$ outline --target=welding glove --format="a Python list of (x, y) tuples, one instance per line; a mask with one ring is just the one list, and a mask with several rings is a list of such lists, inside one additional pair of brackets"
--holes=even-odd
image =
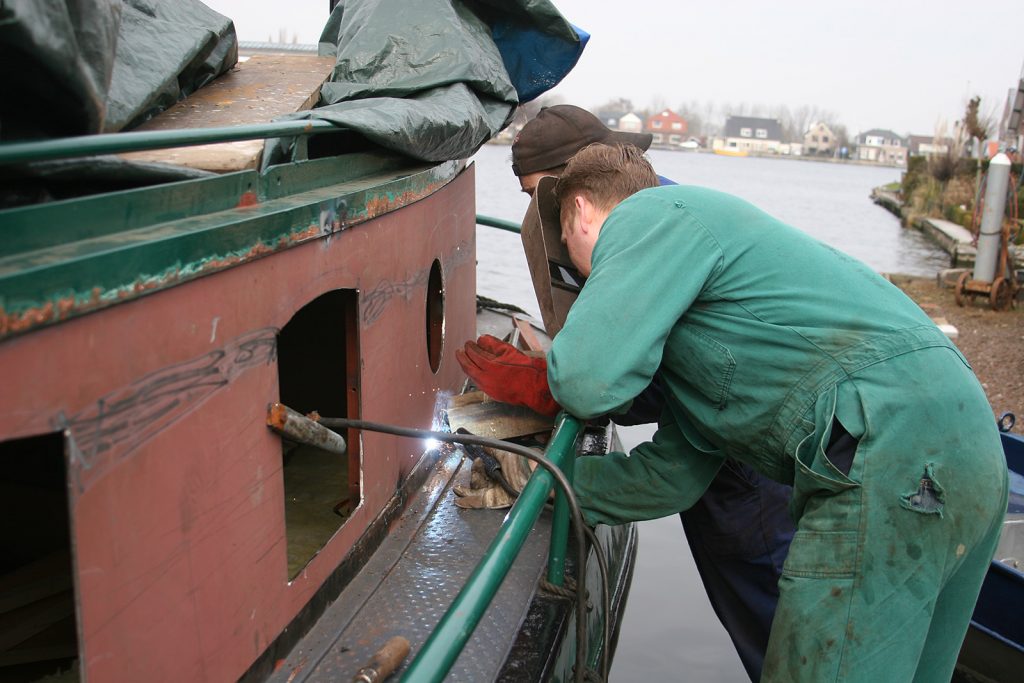
[[(478, 457), (473, 460), (470, 479), (470, 487), (456, 486), (452, 489), (456, 496), (455, 505), (464, 508), (477, 508), (500, 509), (510, 507), (515, 501), (516, 497), (509, 492), (496, 480), (487, 475), (485, 458)], [(522, 456), (504, 451), (484, 447), (486, 454), (498, 462), (501, 473), (510, 487), (517, 491), (522, 491), (532, 473), (529, 461)]]
[(463, 370), (476, 386), (493, 399), (510, 404), (525, 406), (542, 415), (554, 416), (561, 408), (554, 400), (548, 386), (545, 358), (531, 356), (509, 344), (489, 335), (482, 335), (476, 342), (468, 341), (461, 350), (456, 350), (456, 357)]

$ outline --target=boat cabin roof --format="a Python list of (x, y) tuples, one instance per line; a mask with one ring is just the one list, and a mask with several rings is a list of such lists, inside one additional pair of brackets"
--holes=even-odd
[[(283, 115), (312, 108), (318, 100), (321, 86), (330, 75), (335, 63), (334, 58), (307, 54), (258, 54), (243, 58), (230, 71), (135, 129), (139, 131), (158, 131), (235, 126), (270, 122)], [(119, 156), (131, 161), (167, 163), (214, 172), (227, 172), (258, 168), (265, 142), (258, 139), (176, 148), (124, 153)]]

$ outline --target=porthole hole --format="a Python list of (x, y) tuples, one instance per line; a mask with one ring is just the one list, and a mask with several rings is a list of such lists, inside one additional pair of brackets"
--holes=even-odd
[(444, 306), (444, 286), (441, 265), (439, 260), (435, 259), (431, 267), (427, 286), (426, 307), (426, 336), (428, 360), (432, 372), (436, 374), (439, 369), (443, 346), (445, 329)]

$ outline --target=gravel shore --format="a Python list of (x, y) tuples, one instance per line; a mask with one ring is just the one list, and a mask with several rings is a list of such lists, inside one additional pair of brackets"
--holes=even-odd
[(977, 298), (963, 307), (957, 305), (952, 288), (939, 287), (936, 278), (891, 275), (890, 279), (923, 308), (932, 318), (944, 318), (959, 331), (954, 342), (968, 360), (982, 383), (995, 417), (1009, 411), (1017, 416), (1016, 433), (1024, 433), (1024, 302), (1018, 301), (1016, 307), (1006, 311), (993, 312), (984, 298)]

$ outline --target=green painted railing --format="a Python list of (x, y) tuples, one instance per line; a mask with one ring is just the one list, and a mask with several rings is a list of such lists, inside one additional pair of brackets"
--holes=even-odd
[[(568, 504), (563, 493), (557, 490), (555, 499), (549, 564), (547, 580), (552, 584), (560, 586), (564, 583), (564, 564), (565, 554), (564, 550), (568, 537), (568, 531), (569, 519)], [(521, 232), (520, 226), (514, 222), (477, 213), (476, 218), (477, 224), (517, 233)], [(572, 470), (565, 470), (566, 476), (572, 482)]]
[[(551, 491), (554, 481), (552, 475), (538, 466), (505, 519), (497, 534), (485, 552), (480, 562), (403, 675), (402, 682), (417, 683), (443, 680), (458, 657), (494, 597), (536, 522)], [(564, 412), (559, 415), (553, 435), (545, 455), (563, 472), (571, 473), (575, 457), (575, 443), (581, 429), (580, 421)], [(556, 543), (554, 527), (552, 531), (552, 557), (557, 555), (563, 567), (567, 543), (568, 523), (567, 514), (563, 510), (564, 521), (563, 539)]]
[[(570, 525), (570, 510), (566, 495), (560, 488), (556, 488), (549, 548), (549, 554), (547, 580), (552, 584), (558, 586), (564, 586), (566, 552), (568, 541)], [(562, 470), (571, 485), (573, 480), (574, 467), (563, 467)]]
[[(547, 579), (550, 583), (560, 586), (564, 583), (565, 554), (564, 550), (568, 537), (569, 514), (567, 502), (564, 495), (561, 491), (556, 490), (555, 498), (549, 565)], [(520, 226), (514, 222), (477, 213), (476, 218), (477, 224), (517, 233), (521, 232)], [(572, 470), (566, 470), (566, 477), (572, 482)]]
[(297, 120), (225, 127), (115, 133), (80, 136), (34, 142), (11, 143), (0, 145), (0, 165), (53, 159), (128, 152), (285, 136), (299, 136), (340, 130), (334, 124), (321, 120)]
[(479, 214), (477, 214), (476, 219), (477, 224), (492, 227), (511, 232), (520, 233), (521, 229), (519, 224), (506, 220)]

